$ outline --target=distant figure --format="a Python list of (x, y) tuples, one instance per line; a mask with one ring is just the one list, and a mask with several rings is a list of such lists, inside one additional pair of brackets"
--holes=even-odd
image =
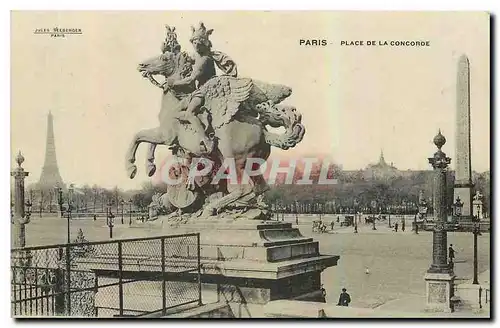
[(394, 228), (395, 226), (395, 232), (399, 231), (398, 230), (398, 224), (396, 221)]
[(339, 297), (338, 306), (349, 306), (349, 304), (351, 301), (350, 295), (346, 292), (346, 288), (344, 288), (343, 287), (342, 292)]
[(299, 222), (298, 215), (296, 215), (296, 225), (299, 225)]
[(334, 228), (334, 224), (335, 224), (333, 220), (331, 223), (331, 230), (335, 229)]
[(95, 222), (97, 218), (96, 214), (94, 214), (93, 219)]
[(365, 273), (366, 274), (370, 274), (369, 268), (367, 267), (366, 266)]
[(337, 223), (341, 222), (340, 221), (340, 217), (338, 215), (337, 217)]
[(326, 298), (326, 290), (323, 285), (322, 283), (321, 286), (321, 290), (320, 288), (323, 298)]
[(455, 249), (454, 251), (453, 246), (451, 243), (448, 249), (449, 257), (449, 261), (450, 265), (453, 265), (455, 256)]
[(418, 234), (418, 224), (416, 224), (415, 227), (415, 233)]
[(401, 226), (401, 229), (404, 233), (405, 229), (405, 222), (403, 219)]

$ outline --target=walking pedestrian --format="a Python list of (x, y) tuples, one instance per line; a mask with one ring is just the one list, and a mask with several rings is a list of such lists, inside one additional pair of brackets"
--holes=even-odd
[(339, 297), (338, 306), (345, 306), (347, 307), (351, 301), (350, 295), (347, 292), (345, 287), (344, 289), (343, 287), (342, 292)]
[(405, 220), (403, 220), (401, 225), (401, 229), (404, 233), (405, 229)]
[(398, 230), (398, 224), (396, 221), (395, 226), (395, 232), (399, 231)]
[(452, 244), (451, 243), (448, 249), (449, 257), (449, 263), (452, 267), (454, 265), (455, 251)]

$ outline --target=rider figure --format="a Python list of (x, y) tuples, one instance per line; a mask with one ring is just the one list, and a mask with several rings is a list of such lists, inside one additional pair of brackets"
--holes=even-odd
[(191, 27), (192, 31), (192, 35), (190, 41), (195, 50), (195, 62), (190, 75), (182, 79), (178, 79), (168, 78), (164, 84), (164, 86), (173, 88), (192, 84), (197, 82), (196, 89), (188, 98), (187, 113), (196, 115), (204, 102), (204, 95), (200, 92), (200, 87), (216, 75), (214, 62), (227, 75), (235, 77), (237, 76), (236, 64), (226, 55), (220, 52), (211, 50), (212, 44), (209, 38), (214, 29), (207, 30), (203, 23), (200, 23), (198, 28)]

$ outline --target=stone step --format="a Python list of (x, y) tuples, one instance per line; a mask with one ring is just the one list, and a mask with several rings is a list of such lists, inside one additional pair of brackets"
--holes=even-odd
[(176, 319), (185, 318), (221, 318), (221, 317), (228, 318), (235, 318), (228, 304), (218, 302), (220, 303), (213, 303), (195, 307), (182, 311), (163, 317), (163, 318)]

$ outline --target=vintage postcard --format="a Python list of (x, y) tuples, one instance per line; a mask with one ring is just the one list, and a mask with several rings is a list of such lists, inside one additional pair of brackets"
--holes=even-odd
[(179, 11), (12, 11), (11, 20), (11, 317), (163, 318), (490, 318), (490, 212), (490, 16), (487, 12)]

